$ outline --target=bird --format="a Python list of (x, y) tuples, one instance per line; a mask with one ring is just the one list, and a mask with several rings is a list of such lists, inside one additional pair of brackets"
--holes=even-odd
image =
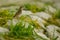
[(19, 16), (22, 12), (22, 10), (23, 6), (20, 6), (20, 7), (13, 17), (14, 18)]

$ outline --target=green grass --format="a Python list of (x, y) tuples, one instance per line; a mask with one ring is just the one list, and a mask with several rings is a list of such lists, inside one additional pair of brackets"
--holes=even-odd
[(55, 13), (55, 18), (56, 18), (60, 19), (60, 10), (58, 9)]
[[(33, 26), (29, 24), (27, 29), (26, 27), (25, 29), (25, 25), (26, 24), (22, 23), (22, 21), (18, 23), (13, 27), (14, 26), (10, 26), (14, 28), (10, 28), (10, 34), (9, 32), (10, 35), (9, 36), (13, 37), (12, 36), (17, 38), (24, 37), (28, 37), (33, 35), (33, 30), (35, 30), (31, 27)], [(23, 26), (23, 24), (24, 24), (24, 25)]]
[(34, 13), (38, 12), (45, 11), (45, 8), (43, 7), (38, 7), (37, 5), (33, 4), (26, 4), (24, 5), (25, 9), (25, 10), (29, 10), (33, 12)]
[(0, 10), (0, 26), (6, 25), (5, 24), (9, 21), (7, 20), (11, 20), (14, 14), (14, 11), (11, 10), (11, 11), (8, 9), (3, 9), (5, 10)]

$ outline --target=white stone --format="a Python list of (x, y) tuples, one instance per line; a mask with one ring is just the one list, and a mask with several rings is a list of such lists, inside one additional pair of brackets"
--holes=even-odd
[(37, 13), (36, 14), (36, 15), (41, 17), (45, 19), (47, 19), (52, 18), (50, 17), (52, 16), (47, 13), (43, 12), (39, 12)]
[(50, 40), (46, 35), (40, 32), (37, 32), (39, 31), (35, 29), (35, 31), (37, 34), (38, 35), (43, 38), (47, 40)]
[(28, 11), (22, 10), (22, 15), (27, 15), (34, 14), (30, 11)]
[(46, 21), (39, 17), (35, 15), (30, 15), (33, 21), (34, 20), (35, 21), (36, 20), (39, 25), (43, 28), (45, 29), (44, 23), (46, 23)]
[(48, 27), (47, 25), (47, 32), (50, 38), (57, 37), (58, 36), (59, 38), (60, 34), (60, 32), (59, 34), (56, 30), (60, 29), (58, 26), (53, 25), (49, 25)]
[(48, 6), (50, 12), (53, 13), (57, 10), (51, 6)]
[(6, 28), (0, 27), (0, 33), (5, 33), (10, 31)]

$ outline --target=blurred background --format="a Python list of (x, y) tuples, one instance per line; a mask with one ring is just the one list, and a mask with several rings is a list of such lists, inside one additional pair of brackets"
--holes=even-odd
[(10, 4), (15, 5), (21, 5), (22, 3), (22, 5), (26, 3), (32, 3), (35, 2), (33, 3), (39, 2), (37, 3), (41, 2), (45, 3), (46, 2), (50, 2), (54, 3), (54, 6), (57, 6), (55, 7), (60, 8), (60, 0), (0, 0), (0, 7), (6, 5), (12, 5)]

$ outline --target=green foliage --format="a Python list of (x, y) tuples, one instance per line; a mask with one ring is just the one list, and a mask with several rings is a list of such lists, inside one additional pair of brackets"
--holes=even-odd
[(5, 11), (1, 11), (0, 14), (0, 25), (4, 25), (7, 21), (7, 19), (8, 15), (9, 15), (7, 10), (3, 10)]
[(20, 20), (22, 20), (29, 23), (35, 27), (36, 28), (40, 28), (40, 26), (38, 22), (36, 21), (38, 20), (32, 20), (30, 16), (28, 15), (24, 15), (20, 17)]
[(13, 12), (8, 11), (10, 10), (0, 10), (0, 26), (2, 26), (6, 24), (9, 19), (12, 19), (13, 13)]
[(11, 25), (10, 30), (10, 32), (8, 36), (10, 37), (19, 38), (32, 37), (33, 35), (33, 31), (34, 29), (31, 24), (28, 24), (27, 29), (26, 27), (26, 23), (28, 22), (21, 21), (14, 26)]
[(56, 19), (57, 18), (60, 19), (60, 10), (57, 10), (54, 15)]
[[(10, 31), (7, 36), (10, 38), (14, 38), (15, 40), (15, 38), (20, 39), (21, 39), (21, 38), (25, 40), (25, 39), (28, 40), (28, 39), (31, 40), (35, 40), (35, 38), (34, 37), (38, 35), (35, 33), (34, 32), (34, 28), (36, 28), (40, 27), (37, 22), (32, 20), (29, 15), (24, 15), (20, 17), (20, 21), (15, 25), (14, 26), (11, 20)], [(41, 39), (40, 36), (39, 38)], [(36, 35), (35, 36), (35, 34), (36, 34)], [(38, 38), (38, 37), (37, 36), (37, 38)]]
[(26, 4), (24, 5), (26, 10), (29, 10), (33, 12), (33, 13), (38, 12), (45, 11), (45, 8), (43, 7), (38, 7), (37, 5), (31, 4)]

